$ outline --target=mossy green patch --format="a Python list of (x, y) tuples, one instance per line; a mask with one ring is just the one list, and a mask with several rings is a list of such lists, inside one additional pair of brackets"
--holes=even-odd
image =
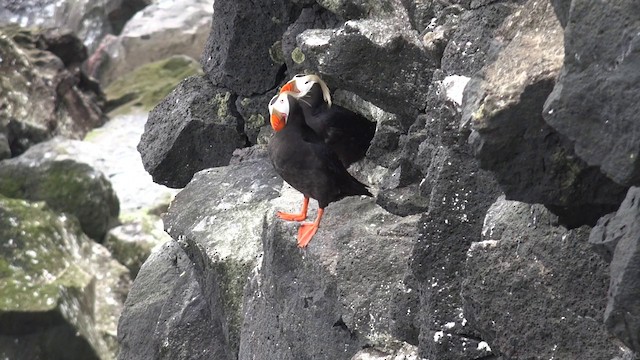
[(201, 67), (196, 61), (186, 56), (173, 56), (166, 59), (144, 65), (123, 76), (112, 83), (104, 90), (107, 97), (107, 111), (114, 115), (130, 113), (138, 109), (149, 111), (173, 90), (181, 81), (190, 76), (203, 74)]
[(271, 58), (274, 63), (284, 63), (284, 54), (282, 48), (282, 43), (281, 41), (277, 41), (270, 47), (269, 52)]
[(74, 264), (71, 253), (79, 250), (78, 238), (83, 236), (76, 223), (62, 215), (58, 215), (50, 211), (44, 203), (31, 203), (23, 200), (11, 199), (0, 196), (0, 238), (7, 240), (0, 248), (0, 287), (0, 311), (46, 311), (56, 307), (62, 290), (66, 288), (85, 288), (91, 281), (91, 276)]
[(253, 263), (240, 261), (228, 258), (213, 264), (216, 268), (216, 272), (221, 277), (220, 286), (221, 286), (222, 300), (227, 320), (227, 324), (229, 324), (229, 339), (231, 347), (235, 349), (239, 349), (239, 340), (241, 328), (243, 320), (242, 311), (243, 294), (247, 279), (250, 273)]
[(0, 194), (10, 198), (20, 198), (23, 191), (23, 187), (24, 181), (15, 177), (8, 176), (4, 177), (0, 177)]
[(304, 62), (305, 60), (305, 56), (301, 49), (299, 47), (295, 47), (297, 48), (294, 48), (291, 54), (291, 57), (294, 62), (298, 64), (300, 64)]
[(264, 116), (260, 114), (252, 114), (247, 120), (245, 124), (245, 127), (249, 129), (257, 129), (261, 127), (266, 124), (266, 122)]

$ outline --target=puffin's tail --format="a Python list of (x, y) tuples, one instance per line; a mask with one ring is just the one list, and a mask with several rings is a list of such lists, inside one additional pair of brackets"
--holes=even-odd
[(345, 188), (345, 195), (348, 196), (363, 195), (372, 197), (373, 196), (364, 184), (352, 176), (350, 174), (350, 181), (349, 186), (346, 190)]

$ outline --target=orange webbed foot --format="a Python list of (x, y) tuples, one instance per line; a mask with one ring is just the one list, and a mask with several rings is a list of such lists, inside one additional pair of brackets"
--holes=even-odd
[(317, 216), (314, 222), (301, 223), (298, 231), (297, 242), (299, 248), (305, 248), (311, 240), (316, 233), (319, 227), (319, 224), (322, 218), (324, 212), (324, 208), (319, 208)]
[(306, 223), (302, 223), (298, 231), (297, 242), (299, 248), (305, 248), (311, 240), (313, 236), (314, 236), (318, 229), (318, 225), (314, 222), (310, 222)]
[(292, 213), (288, 213), (280, 211), (277, 212), (277, 216), (282, 219), (284, 220), (291, 221), (301, 221), (306, 220), (308, 207), (309, 199), (308, 197), (304, 197), (303, 204), (302, 208), (300, 213), (296, 214)]
[(284, 220), (291, 221), (302, 221), (306, 219), (306, 214), (301, 213), (297, 214), (283, 212), (278, 210), (277, 215), (278, 217)]

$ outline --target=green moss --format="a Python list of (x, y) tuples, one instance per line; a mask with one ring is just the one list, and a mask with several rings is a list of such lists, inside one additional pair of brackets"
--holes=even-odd
[(0, 196), (0, 238), (7, 239), (0, 248), (0, 291), (0, 311), (16, 311), (20, 310), (37, 311), (45, 311), (57, 307), (61, 291), (67, 288), (84, 288), (91, 280), (91, 276), (74, 264), (70, 252), (79, 245), (68, 240), (82, 236), (77, 224), (63, 216), (59, 216), (48, 210), (44, 203), (31, 203), (23, 200), (11, 199)]
[(217, 110), (217, 115), (218, 119), (226, 119), (229, 114), (228, 112), (231, 95), (228, 91), (223, 93), (216, 93), (214, 97), (211, 100)]
[(282, 43), (281, 41), (277, 41), (270, 47), (269, 52), (271, 58), (274, 63), (284, 63), (284, 54), (282, 48)]
[(14, 198), (18, 198), (22, 197), (24, 180), (20, 179), (17, 177), (6, 176), (8, 177), (0, 177), (0, 194), (1, 194), (7, 197)]
[(215, 263), (217, 272), (222, 278), (220, 282), (222, 296), (222, 300), (229, 327), (229, 337), (232, 348), (239, 349), (239, 342), (240, 332), (243, 320), (242, 305), (244, 288), (252, 267), (252, 263), (233, 260), (228, 258), (219, 262)]
[(172, 91), (181, 81), (190, 76), (203, 74), (201, 67), (195, 60), (185, 56), (173, 56), (166, 59), (144, 65), (123, 76), (112, 83), (104, 90), (107, 97), (107, 110), (114, 114), (121, 114), (133, 112), (137, 108), (145, 111), (149, 111)]
[(264, 116), (260, 114), (252, 114), (247, 120), (245, 124), (246, 127), (250, 129), (256, 129), (261, 127), (266, 124)]
[(301, 49), (298, 47), (297, 47), (292, 51), (291, 56), (292, 60), (296, 63), (299, 64), (303, 63), (305, 60), (305, 56)]

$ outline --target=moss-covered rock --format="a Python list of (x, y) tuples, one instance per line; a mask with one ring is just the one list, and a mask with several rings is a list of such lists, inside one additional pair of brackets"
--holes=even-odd
[(56, 135), (61, 135), (72, 138), (82, 137), (89, 130), (104, 123), (105, 119), (101, 109), (103, 98), (98, 85), (84, 75), (80, 69), (81, 63), (86, 57), (86, 51), (80, 40), (68, 32), (60, 32), (53, 30), (29, 30), (11, 26), (0, 28), (0, 53), (2, 57), (0, 64), (0, 98), (4, 99), (0, 115), (0, 134), (5, 137), (13, 156), (17, 156), (33, 145)]
[(26, 153), (19, 157), (0, 162), (0, 193), (11, 198), (39, 201), (44, 201), (53, 209), (73, 215), (78, 218), (83, 231), (93, 239), (101, 242), (108, 229), (116, 225), (119, 209), (119, 201), (108, 180), (104, 175), (87, 164), (66, 158), (58, 160), (55, 156), (55, 147), (48, 143), (44, 143), (32, 148)]
[(127, 271), (113, 263), (107, 250), (90, 240), (82, 231), (76, 219), (53, 211), (43, 202), (32, 203), (24, 200), (12, 199), (0, 195), (0, 237), (3, 241), (0, 251), (0, 324), (0, 357), (14, 359), (113, 359), (117, 350), (115, 342), (109, 346), (103, 336), (104, 332), (96, 323), (103, 321), (105, 328), (115, 329), (115, 322), (124, 298), (113, 296), (127, 290), (124, 286), (118, 290), (116, 284), (127, 285), (128, 277)]
[(174, 89), (182, 80), (190, 76), (202, 74), (201, 66), (193, 59), (186, 56), (176, 55), (166, 59), (143, 65), (116, 80), (107, 87), (105, 91), (107, 98), (107, 110), (114, 114), (128, 113), (137, 108), (149, 111)]

